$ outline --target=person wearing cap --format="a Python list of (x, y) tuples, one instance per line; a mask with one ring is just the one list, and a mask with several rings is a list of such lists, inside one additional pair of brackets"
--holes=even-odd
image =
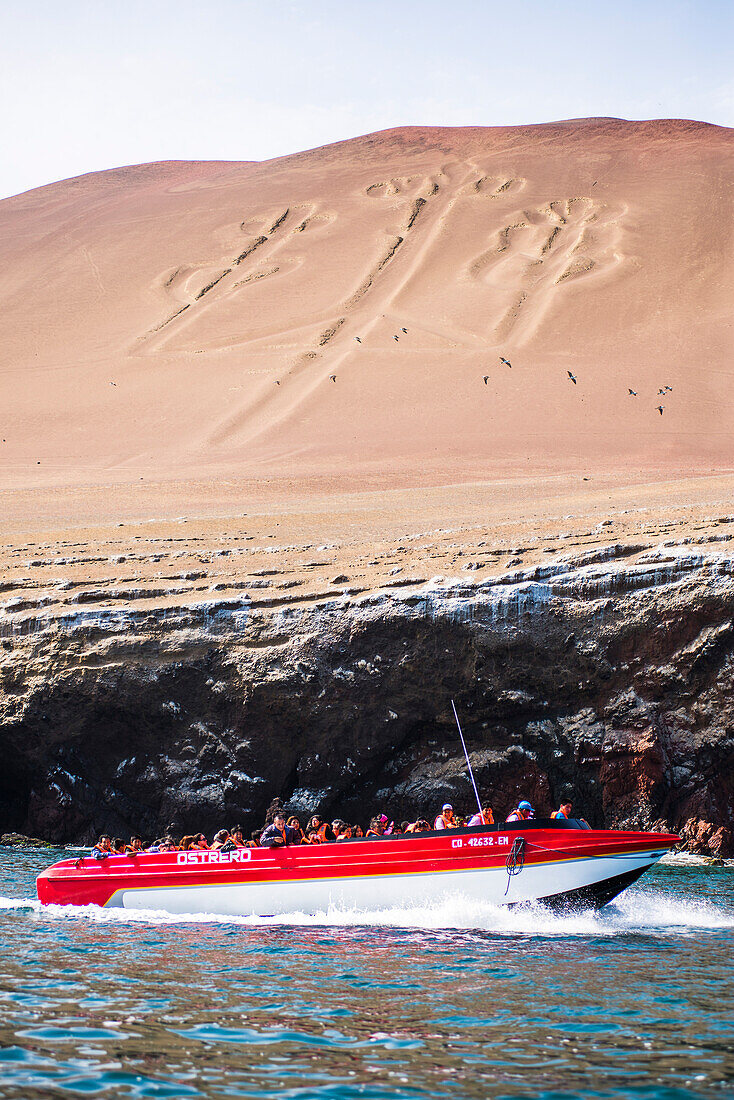
[(441, 814), (436, 817), (434, 824), (434, 830), (441, 830), (457, 828), (458, 824), (455, 818), (453, 808), (451, 804), (447, 803), (443, 805)]
[(507, 817), (506, 821), (510, 822), (526, 820), (531, 818), (534, 812), (531, 803), (527, 799), (519, 802), (517, 808)]
[(551, 814), (551, 819), (562, 819), (567, 820), (571, 817), (572, 809), (572, 801), (569, 799), (565, 799), (560, 804), (559, 809)]

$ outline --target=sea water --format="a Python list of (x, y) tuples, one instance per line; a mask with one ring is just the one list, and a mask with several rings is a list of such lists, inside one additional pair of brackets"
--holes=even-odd
[(269, 920), (169, 916), (164, 913), (38, 906), (34, 878), (48, 864), (69, 854), (0, 849), (0, 1095), (3, 1099), (70, 1096), (115, 1097), (269, 1097), (293, 1100), (376, 1098), (636, 1098), (734, 1097), (734, 867), (702, 866), (678, 856), (659, 866), (604, 910), (559, 917), (538, 906), (512, 910), (467, 903), (456, 895), (431, 908), (388, 910), (361, 913), (333, 910), (313, 917), (297, 913)]

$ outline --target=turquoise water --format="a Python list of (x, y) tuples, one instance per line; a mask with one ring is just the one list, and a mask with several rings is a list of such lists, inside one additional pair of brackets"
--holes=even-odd
[(98, 1097), (272, 1097), (293, 1100), (368, 1098), (635, 1098), (734, 1097), (734, 869), (675, 864), (658, 867), (601, 913), (558, 918), (539, 908), (519, 912), (462, 904), (460, 897), (428, 910), (382, 912), (236, 921), (61, 908), (41, 909), (35, 901), (35, 874), (66, 853), (41, 854), (0, 849), (0, 1096), (4, 1099), (80, 1095)]

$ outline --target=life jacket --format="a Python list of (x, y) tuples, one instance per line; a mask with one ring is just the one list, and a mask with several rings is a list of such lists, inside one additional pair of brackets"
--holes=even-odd
[(435, 819), (434, 825), (434, 829), (441, 830), (457, 828), (459, 824), (454, 820), (450, 821), (441, 814)]
[(551, 815), (551, 819), (559, 819), (568, 820), (566, 815), (560, 808), (558, 811), (554, 811)]
[(318, 831), (319, 843), (325, 843), (335, 839), (330, 824), (327, 822), (320, 827)]
[(376, 836), (377, 837), (384, 835), (375, 830), (371, 829), (366, 832), (366, 837)]

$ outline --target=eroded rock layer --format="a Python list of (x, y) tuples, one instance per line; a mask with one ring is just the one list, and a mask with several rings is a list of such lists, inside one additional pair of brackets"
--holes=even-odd
[[(432, 814), (445, 799), (468, 811), (473, 799), (450, 707), (456, 699), (480, 788), (501, 815), (522, 795), (544, 816), (567, 790), (592, 826), (680, 829), (692, 851), (733, 855), (731, 822), (734, 805), (734, 557), (728, 516), (699, 527), (703, 535), (661, 540), (624, 535), (615, 543), (601, 526), (575, 549), (517, 547), (512, 570), (499, 560), (508, 551), (479, 540), (473, 557), (456, 564), (461, 578), (409, 576), (397, 565), (362, 589), (346, 575), (312, 583), (268, 580), (243, 559), (227, 578), (197, 592), (196, 571), (136, 589), (100, 581), (98, 586), (8, 580), (0, 619), (2, 692), (0, 696), (0, 827), (64, 841), (89, 839), (102, 828), (124, 836), (135, 828), (153, 836), (171, 823), (181, 832), (239, 823), (254, 828), (275, 794), (300, 813), (317, 810), (364, 822), (378, 806), (397, 819)], [(186, 553), (169, 546), (154, 550), (158, 561)], [(49, 563), (68, 574), (73, 555)], [(329, 567), (327, 547), (320, 547), (322, 560), (302, 565)], [(226, 556), (245, 551), (235, 538)]]

